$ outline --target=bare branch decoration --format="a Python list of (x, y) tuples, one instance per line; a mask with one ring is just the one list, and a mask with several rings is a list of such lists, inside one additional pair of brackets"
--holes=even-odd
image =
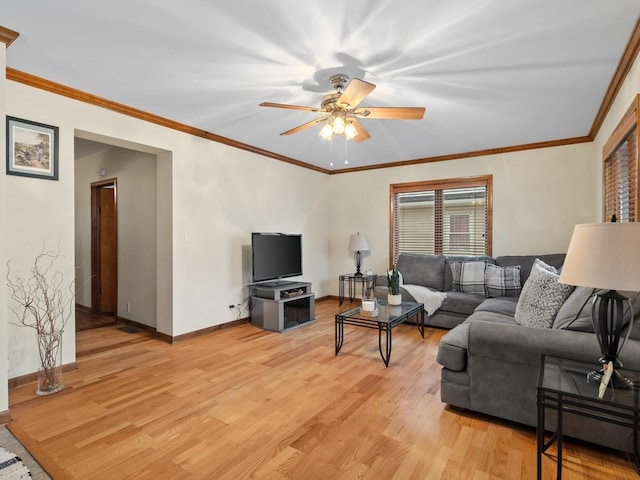
[(7, 283), (10, 299), (17, 307), (10, 304), (9, 308), (15, 315), (17, 322), (10, 322), (20, 327), (29, 327), (35, 329), (38, 335), (38, 346), (42, 370), (39, 373), (37, 394), (47, 394), (56, 392), (63, 388), (61, 377), (61, 342), (62, 334), (73, 310), (74, 288), (75, 278), (66, 286), (63, 274), (53, 268), (55, 261), (61, 257), (59, 251), (46, 251), (42, 252), (36, 256), (29, 277), (23, 277), (17, 272), (12, 276), (10, 261), (7, 262)]

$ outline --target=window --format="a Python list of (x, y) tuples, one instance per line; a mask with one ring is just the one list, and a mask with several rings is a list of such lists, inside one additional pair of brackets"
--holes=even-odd
[(632, 104), (606, 144), (603, 149), (603, 184), (604, 190), (603, 221), (634, 222), (638, 220), (637, 209), (638, 205), (638, 104), (640, 97), (639, 95)]
[(491, 255), (491, 196), (492, 176), (484, 176), (427, 182), (408, 183), (391, 185), (391, 257), (394, 264), (399, 254), (403, 252), (454, 255)]

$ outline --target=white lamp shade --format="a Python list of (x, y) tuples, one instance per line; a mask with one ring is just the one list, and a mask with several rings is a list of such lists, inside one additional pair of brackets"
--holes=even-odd
[(559, 281), (565, 284), (611, 290), (634, 291), (640, 291), (640, 223), (630, 222), (613, 223), (581, 224), (575, 226), (573, 234), (562, 269)]
[(357, 252), (358, 251), (362, 252), (365, 251), (369, 251), (368, 243), (364, 235), (360, 235), (359, 233), (351, 235), (349, 245), (349, 251)]

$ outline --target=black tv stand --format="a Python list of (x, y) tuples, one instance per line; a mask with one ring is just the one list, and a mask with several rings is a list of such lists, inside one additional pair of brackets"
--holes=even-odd
[(301, 282), (278, 281), (253, 285), (253, 293), (251, 299), (251, 324), (267, 330), (281, 332), (302, 326), (315, 321), (315, 302), (310, 283)]

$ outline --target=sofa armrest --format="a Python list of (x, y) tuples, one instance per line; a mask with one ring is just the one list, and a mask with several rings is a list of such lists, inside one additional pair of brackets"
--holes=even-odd
[[(596, 365), (601, 354), (597, 339), (593, 333), (553, 329), (533, 328), (521, 326), (479, 321), (470, 322), (468, 336), (468, 349), (469, 363), (474, 355), (507, 362), (531, 365), (538, 365), (542, 354), (556, 356), (586, 362), (592, 362)], [(623, 347), (620, 358), (626, 367), (635, 370), (640, 370), (640, 342), (635, 340), (628, 340)]]

